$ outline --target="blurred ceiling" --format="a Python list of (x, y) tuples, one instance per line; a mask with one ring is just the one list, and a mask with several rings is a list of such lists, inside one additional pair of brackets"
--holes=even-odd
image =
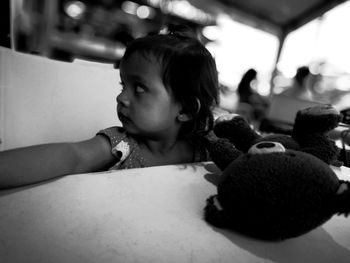
[(295, 30), (310, 21), (320, 16), (329, 10), (342, 3), (348, 0), (214, 0), (210, 1), (194, 0), (189, 0), (193, 5), (210, 13), (216, 15), (224, 13), (230, 16), (235, 20), (254, 27), (282, 37)]
[[(278, 59), (285, 37), (291, 32), (347, 0), (50, 0), (9, 0), (0, 2), (0, 11), (8, 10), (0, 17), (6, 22), (5, 26), (1, 27), (0, 44), (8, 46), (10, 42), (9, 38), (13, 37), (14, 48), (19, 51), (42, 55), (67, 61), (72, 61), (75, 57), (110, 62), (118, 61), (123, 53), (127, 42), (148, 32), (156, 32), (168, 23), (181, 24), (186, 24), (200, 32), (204, 27), (217, 24), (218, 15), (225, 14), (237, 21), (270, 33), (277, 36), (280, 42), (277, 58)], [(9, 18), (10, 2), (11, 6), (12, 31), (10, 35), (10, 18)], [(203, 42), (207, 41), (203, 36)]]

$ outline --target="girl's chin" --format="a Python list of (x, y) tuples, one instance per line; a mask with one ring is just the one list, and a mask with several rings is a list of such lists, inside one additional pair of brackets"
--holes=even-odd
[(122, 126), (126, 132), (130, 133), (131, 134), (137, 134), (137, 132), (135, 128), (132, 124), (133, 123), (127, 122), (122, 122)]

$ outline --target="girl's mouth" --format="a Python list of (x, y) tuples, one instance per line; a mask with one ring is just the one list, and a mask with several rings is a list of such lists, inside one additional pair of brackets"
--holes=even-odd
[(119, 120), (123, 123), (128, 122), (132, 121), (131, 120), (123, 114), (119, 112), (118, 111), (118, 116)]

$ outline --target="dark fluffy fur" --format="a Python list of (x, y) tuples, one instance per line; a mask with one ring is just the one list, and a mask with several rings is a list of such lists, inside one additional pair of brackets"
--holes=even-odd
[[(302, 235), (323, 224), (335, 214), (349, 215), (350, 211), (350, 183), (339, 180), (328, 164), (332, 163), (336, 159), (338, 151), (328, 139), (326, 132), (335, 127), (339, 120), (335, 111), (330, 110), (329, 106), (320, 107), (302, 111), (297, 115), (298, 141), (294, 136), (278, 135), (263, 137), (252, 130), (242, 117), (238, 117), (218, 124), (213, 128), (216, 135), (229, 139), (237, 148), (229, 146), (227, 140), (222, 147), (223, 140), (216, 146), (210, 145), (216, 143), (214, 136), (207, 140), (208, 148), (214, 162), (218, 162), (218, 167), (224, 171), (217, 189), (217, 199), (222, 208), (215, 206), (214, 195), (207, 199), (207, 204), (205, 208), (205, 219), (214, 226), (231, 229), (249, 236), (266, 240), (281, 240)], [(267, 140), (281, 142), (288, 149), (284, 152), (262, 153), (241, 153), (236, 149), (246, 152), (250, 146), (257, 142)], [(301, 131), (303, 126), (307, 128), (302, 137)], [(318, 125), (318, 121), (323, 123)]]
[[(340, 154), (340, 149), (335, 145), (334, 141), (330, 140), (326, 132), (328, 132), (336, 127), (341, 119), (341, 115), (335, 111), (334, 112), (328, 112), (330, 106), (325, 105), (308, 108), (298, 112), (296, 117), (295, 124), (293, 128), (292, 136), (280, 134), (274, 134), (265, 136), (261, 136), (251, 128), (244, 118), (239, 116), (229, 121), (219, 122), (214, 128), (214, 132), (218, 137), (229, 139), (237, 148), (243, 152), (247, 152), (250, 147), (255, 144), (262, 141), (273, 141), (281, 143), (285, 148), (307, 152), (316, 156), (328, 164), (339, 165), (338, 159)], [(322, 110), (326, 111), (326, 113), (322, 115)]]

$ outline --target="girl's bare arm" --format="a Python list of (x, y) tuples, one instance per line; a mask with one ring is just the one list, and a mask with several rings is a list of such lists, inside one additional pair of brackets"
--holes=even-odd
[(112, 164), (115, 159), (111, 153), (109, 140), (101, 136), (96, 136), (91, 139), (84, 141), (73, 143), (59, 143), (38, 145), (10, 150), (0, 152), (0, 188), (7, 188), (21, 186), (38, 182), (69, 174), (81, 173), (98, 171), (106, 169)]

